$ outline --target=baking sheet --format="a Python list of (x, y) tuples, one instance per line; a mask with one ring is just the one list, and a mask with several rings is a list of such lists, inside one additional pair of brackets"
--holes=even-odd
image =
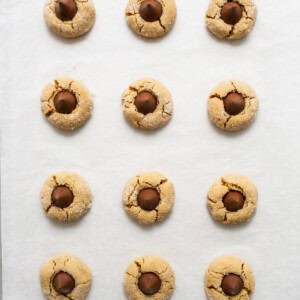
[[(248, 38), (235, 42), (220, 41), (211, 36), (205, 28), (204, 15), (209, 1), (177, 0), (178, 18), (173, 31), (162, 40), (149, 41), (139, 38), (129, 30), (124, 19), (125, 0), (96, 0), (97, 20), (93, 30), (84, 37), (69, 41), (58, 38), (48, 31), (43, 20), (43, 1), (0, 1), (1, 50), (0, 65), (0, 84), (2, 143), (2, 241), (3, 263), (3, 300), (43, 299), (39, 284), (39, 268), (50, 256), (62, 252), (68, 252), (81, 257), (93, 272), (93, 285), (88, 299), (125, 299), (122, 287), (123, 275), (128, 263), (136, 257), (149, 254), (162, 256), (173, 266), (176, 276), (176, 289), (172, 299), (206, 299), (203, 287), (204, 272), (209, 263), (218, 256), (231, 254), (241, 256), (252, 266), (256, 280), (255, 300), (300, 300), (300, 247), (299, 234), (300, 196), (299, 87), (299, 24), (300, 2), (296, 0), (289, 1), (287, 10), (280, 0), (257, 0), (259, 14), (255, 28)], [(143, 227), (130, 220), (121, 207), (121, 193), (127, 179), (140, 171), (156, 170), (165, 173), (176, 186), (176, 200), (173, 214), (159, 226)], [(40, 111), (39, 97), (44, 84), (59, 76), (70, 76), (84, 81), (93, 94), (95, 106), (93, 117), (87, 125), (73, 133), (64, 133), (53, 128), (43, 117)], [(173, 96), (175, 108), (173, 120), (164, 129), (151, 133), (145, 133), (131, 128), (123, 119), (120, 101), (121, 94), (130, 82), (143, 76), (155, 77), (168, 87)], [(206, 110), (206, 98), (212, 88), (222, 79), (241, 79), (254, 87), (260, 99), (261, 109), (254, 124), (244, 132), (230, 134), (217, 130), (208, 120)], [(257, 214), (249, 224), (231, 227), (218, 225), (210, 217), (205, 205), (206, 193), (211, 184), (226, 172), (238, 172), (248, 176), (256, 183), (259, 190), (259, 201)], [(55, 224), (44, 215), (39, 200), (39, 191), (46, 177), (58, 170), (74, 170), (85, 178), (93, 190), (94, 200), (92, 209), (86, 217), (74, 224)]]

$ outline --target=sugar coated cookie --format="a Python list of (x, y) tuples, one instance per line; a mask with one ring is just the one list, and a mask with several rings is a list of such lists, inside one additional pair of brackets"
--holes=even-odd
[(124, 92), (122, 96), (122, 104), (124, 116), (134, 127), (146, 130), (152, 130), (157, 129), (163, 126), (171, 119), (173, 112), (173, 103), (171, 94), (161, 83), (154, 79), (148, 78), (143, 78), (132, 83)]
[(226, 174), (210, 187), (207, 196), (207, 205), (212, 217), (216, 220), (225, 224), (234, 224), (248, 221), (256, 211), (258, 194), (256, 187), (247, 177), (237, 174)]
[(129, 0), (125, 12), (126, 18), (128, 24), (134, 32), (141, 36), (149, 38), (154, 38), (163, 36), (169, 32), (172, 28), (175, 22), (177, 13), (176, 4), (174, 0)]
[(224, 256), (212, 262), (208, 268), (206, 272), (205, 279), (205, 289), (209, 300), (250, 300), (251, 295), (254, 291), (255, 284), (254, 277), (252, 271), (250, 267), (246, 262), (241, 259), (237, 257), (231, 256)]
[(82, 177), (73, 172), (59, 172), (52, 175), (47, 179), (42, 188), (40, 193), (42, 206), (49, 218), (62, 222), (74, 221), (80, 218), (90, 209), (92, 202), (92, 195), (89, 187)]
[(131, 300), (165, 300), (169, 299), (173, 292), (175, 286), (175, 282), (174, 273), (170, 265), (163, 259), (159, 257), (149, 256), (145, 256), (139, 258), (132, 262), (131, 262), (126, 271), (124, 283), (124, 289), (128, 299)]
[(85, 124), (92, 114), (93, 106), (92, 98), (90, 93), (84, 85), (80, 82), (70, 78), (57, 78), (51, 83), (49, 83), (44, 87), (41, 98), (41, 108), (44, 115), (51, 124), (58, 128), (65, 130), (73, 130)]
[(60, 255), (57, 255), (49, 259), (42, 267), (40, 271), (40, 281), (42, 290), (46, 297), (50, 300), (68, 300), (72, 299), (81, 300), (85, 300), (90, 289), (92, 278), (91, 272), (87, 266), (78, 258), (68, 254), (64, 254)]
[(46, 5), (44, 11), (44, 16), (46, 23), (51, 30), (58, 35), (64, 37), (69, 38), (73, 38), (82, 35), (91, 29), (95, 21), (96, 13), (92, 0), (47, 0)]
[(208, 9), (206, 13), (206, 23), (209, 30), (216, 36), (219, 38), (233, 39), (232, 40), (241, 38), (248, 34), (251, 30), (255, 22), (257, 14), (257, 9), (255, 3), (251, 0), (211, 0)]
[(219, 128), (229, 131), (238, 131), (248, 126), (254, 119), (259, 108), (259, 103), (255, 91), (250, 86), (243, 82), (234, 80), (228, 80), (219, 83), (210, 93), (208, 101), (208, 114), (211, 121)]
[(140, 223), (151, 224), (163, 220), (172, 210), (174, 202), (174, 186), (165, 176), (157, 172), (147, 172), (136, 175), (128, 181), (123, 192), (123, 202), (126, 212)]

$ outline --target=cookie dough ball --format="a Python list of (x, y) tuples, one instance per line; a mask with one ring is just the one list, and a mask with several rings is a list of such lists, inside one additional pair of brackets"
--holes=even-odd
[(68, 38), (72, 38), (80, 36), (89, 31), (92, 27), (95, 21), (96, 13), (92, 0), (47, 0), (46, 5), (44, 11), (44, 17), (47, 24), (50, 29), (55, 33), (60, 36)]
[(71, 299), (82, 300), (86, 299), (88, 293), (90, 289), (92, 278), (91, 272), (87, 266), (79, 259), (71, 255), (64, 254), (62, 255), (58, 255), (51, 258), (43, 265), (40, 271), (40, 281), (43, 292), (46, 295), (47, 299), (54, 300), (67, 300)]
[(41, 98), (41, 108), (43, 113), (50, 123), (58, 128), (65, 130), (73, 130), (85, 124), (91, 116), (93, 108), (92, 96), (85, 86), (80, 82), (70, 78), (59, 78), (48, 84), (44, 87)]
[(152, 130), (157, 129), (163, 126), (171, 119), (173, 112), (173, 106), (172, 97), (168, 90), (161, 83), (154, 79), (148, 78), (143, 78), (132, 83), (124, 92), (122, 96), (122, 104), (124, 116), (134, 127), (146, 130)]
[(169, 299), (173, 292), (175, 285), (174, 273), (170, 265), (163, 259), (159, 257), (149, 256), (145, 256), (139, 258), (132, 262), (131, 262), (126, 271), (124, 283), (124, 289), (128, 299), (131, 300), (144, 300), (148, 299), (157, 300), (165, 300)]
[(148, 38), (154, 38), (163, 36), (169, 32), (172, 28), (175, 22), (177, 13), (176, 4), (174, 0), (129, 0), (125, 11), (127, 22), (134, 32), (141, 36)]
[(219, 83), (212, 91), (209, 96), (208, 103), (208, 112), (210, 120), (219, 128), (229, 131), (237, 131), (246, 127), (253, 121), (259, 108), (259, 103), (255, 91), (250, 86), (243, 82), (232, 80), (227, 80)]
[(172, 210), (174, 202), (174, 186), (165, 176), (157, 172), (146, 172), (137, 175), (128, 181), (123, 192), (123, 202), (125, 210), (128, 214), (139, 222), (145, 224), (151, 224), (163, 220)]
[(248, 221), (256, 211), (258, 194), (256, 187), (247, 177), (237, 174), (226, 174), (215, 183), (211, 187), (207, 195), (207, 205), (212, 217), (216, 220), (225, 224), (234, 224)]
[(205, 289), (209, 300), (230, 300), (234, 299), (239, 300), (249, 300), (254, 290), (255, 283), (254, 278), (252, 271), (250, 267), (246, 262), (241, 259), (237, 257), (231, 256), (226, 256), (215, 260), (211, 263), (206, 272), (205, 279)]
[(248, 34), (251, 30), (254, 24), (257, 15), (257, 11), (256, 6), (252, 0), (211, 0), (206, 14), (206, 23), (208, 28), (213, 34), (219, 38), (223, 39), (223, 38), (235, 40), (241, 38)]
[(54, 220), (62, 222), (75, 221), (82, 217), (90, 209), (92, 202), (92, 195), (89, 187), (82, 177), (73, 172), (60, 172), (52, 175), (47, 179), (43, 186), (40, 194), (41, 198), (42, 206), (48, 217)]

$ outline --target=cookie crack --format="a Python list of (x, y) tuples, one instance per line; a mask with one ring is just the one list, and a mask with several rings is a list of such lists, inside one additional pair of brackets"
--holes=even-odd
[(55, 111), (51, 109), (44, 115), (48, 118), (55, 113)]
[(239, 92), (238, 91), (233, 81), (231, 80), (230, 82), (234, 88), (235, 90), (235, 92)]
[(222, 9), (223, 5), (219, 5), (218, 3), (214, 3), (218, 8)]
[(137, 14), (134, 14), (133, 17), (135, 18), (135, 22), (137, 25), (139, 32), (141, 33), (143, 28), (145, 24), (143, 22), (140, 27), (137, 17)]
[(221, 182), (223, 186), (226, 186), (229, 190), (233, 188), (239, 191), (244, 195), (244, 193), (242, 187), (237, 184), (232, 183), (228, 182), (223, 178), (221, 178)]
[(158, 21), (160, 25), (160, 27), (164, 30), (162, 31), (166, 32), (166, 28), (162, 23), (161, 19), (159, 19)]
[(231, 80), (230, 82), (231, 84), (234, 88), (234, 92), (241, 94), (244, 98), (250, 98), (244, 93), (242, 92), (244, 91), (239, 91), (234, 82), (234, 81)]
[(53, 91), (49, 98), (48, 99), (44, 99), (44, 101), (42, 98), (42, 103), (45, 102), (47, 103), (48, 110), (45, 114), (45, 115), (48, 119), (54, 112), (55, 114), (55, 109), (54, 111), (50, 104), (50, 101), (54, 96), (56, 92), (57, 91)]
[(147, 116), (143, 116), (140, 120), (136, 121), (137, 125), (139, 126), (137, 127), (141, 127), (141, 123), (145, 118)]
[(213, 203), (217, 203), (217, 201), (215, 201), (211, 198), (208, 196), (207, 195), (207, 200)]
[(234, 34), (235, 26), (234, 24), (231, 28), (231, 29), (227, 35), (226, 34), (225, 38), (229, 38)]
[(216, 93), (212, 95), (211, 94), (210, 99), (217, 98), (222, 101), (223, 101), (223, 98), (218, 94)]
[(158, 220), (159, 214), (159, 211), (156, 207), (155, 211), (156, 213), (155, 222), (159, 221)]
[(84, 282), (77, 283), (76, 286), (83, 285), (87, 284), (88, 283), (92, 281), (90, 280), (88, 280)]
[(140, 13), (134, 12), (135, 13), (130, 12), (126, 12), (125, 15), (125, 16), (130, 17), (131, 16), (135, 16), (139, 14)]
[(169, 181), (167, 180), (169, 179), (165, 178), (161, 180), (158, 186), (158, 187), (163, 184)]
[(69, 90), (73, 90), (72, 89), (71, 87), (74, 82), (74, 80), (72, 80), (71, 82), (70, 80), (69, 86)]
[(52, 202), (46, 209), (46, 213), (50, 212), (49, 211), (53, 206)]
[(132, 206), (137, 207), (139, 206), (133, 204), (130, 200), (130, 199), (136, 190), (137, 187), (140, 186), (139, 177), (139, 175), (137, 178), (137, 182), (134, 186), (132, 191), (128, 196), (127, 198), (127, 202), (125, 204), (126, 207), (131, 208)]
[(53, 275), (49, 278), (50, 282), (49, 280), (49, 291), (51, 296), (53, 296), (52, 281), (53, 277), (56, 272), (55, 268), (57, 264), (56, 263), (53, 259), (52, 263), (53, 261), (53, 265), (52, 267), (53, 271)]
[[(135, 215), (138, 220), (139, 218), (140, 213), (144, 210), (140, 209), (136, 215)], [(139, 207), (138, 205), (137, 207)]]
[(219, 289), (211, 285), (210, 286), (206, 285), (206, 288), (210, 290), (213, 290), (220, 295), (220, 297), (224, 295), (223, 292), (221, 292), (218, 290)]
[(126, 272), (126, 274), (136, 279), (136, 276), (133, 275), (128, 272)]
[(227, 222), (228, 218), (227, 220), (227, 214), (229, 213), (225, 212), (223, 220), (223, 222)]
[(58, 208), (58, 209), (62, 210), (65, 214), (66, 215), (66, 219), (69, 220), (69, 212), (68, 211), (69, 207), (68, 207), (64, 209)]
[(48, 99), (42, 99), (42, 102), (49, 102), (56, 92), (57, 91), (53, 91), (51, 95)]
[(164, 279), (164, 283), (165, 282), (171, 285), (172, 284), (170, 280), (171, 279), (173, 279), (173, 276), (172, 276), (167, 280), (168, 279)]
[(170, 103), (167, 103), (163, 105), (162, 108), (162, 115), (164, 119), (166, 116), (164, 116), (164, 114), (168, 116), (172, 116), (172, 113), (168, 113), (166, 110), (166, 106)]
[(217, 19), (218, 13), (216, 13), (215, 16), (211, 17), (213, 16), (206, 15), (207, 20), (208, 19), (212, 19), (213, 20)]
[(71, 259), (69, 258), (67, 258), (64, 262), (64, 268), (66, 264), (66, 263)]
[(231, 120), (232, 116), (228, 116), (224, 124), (224, 128), (227, 128), (227, 125), (230, 120)]
[[(55, 175), (53, 175), (52, 178), (55, 182), (56, 186), (60, 185), (59, 184)], [(48, 213), (52, 206), (53, 207), (54, 206), (52, 202), (51, 203), (46, 209), (46, 213)]]
[[(245, 7), (245, 5), (241, 5), (244, 13), (245, 13), (246, 17), (246, 19), (250, 19), (250, 20), (254, 21), (254, 19), (250, 17), (249, 16), (247, 11)], [(252, 7), (251, 5), (250, 7)]]
[(138, 261), (134, 261), (134, 262), (138, 269), (138, 272), (141, 273), (141, 265)]
[(127, 203), (129, 204), (125, 204), (125, 207), (129, 209), (133, 207), (140, 207), (137, 205), (135, 205), (131, 203)]
[(168, 271), (169, 267), (166, 267), (163, 271), (159, 272), (156, 272), (160, 275), (166, 273)]
[(52, 176), (52, 178), (55, 182), (58, 187), (59, 184), (57, 180), (57, 178), (54, 174), (54, 176)]
[[(244, 261), (241, 266), (241, 272), (243, 276), (247, 279), (247, 277), (244, 270), (245, 265)], [(251, 290), (249, 289), (244, 285), (244, 288), (243, 289), (248, 293), (246, 294), (251, 294)]]
[(151, 187), (158, 187), (156, 186), (155, 186), (151, 183), (147, 181), (143, 182)]

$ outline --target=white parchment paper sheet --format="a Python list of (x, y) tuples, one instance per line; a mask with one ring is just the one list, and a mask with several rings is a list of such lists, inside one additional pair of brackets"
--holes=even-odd
[[(299, 29), (300, 1), (292, 0), (287, 3), (277, 0), (257, 0), (259, 14), (255, 28), (248, 38), (235, 42), (222, 42), (210, 35), (206, 29), (203, 18), (209, 1), (191, 0), (177, 0), (178, 18), (174, 29), (164, 40), (146, 41), (133, 34), (124, 21), (125, 0), (104, 1), (96, 0), (97, 18), (94, 30), (82, 38), (68, 41), (58, 38), (48, 31), (43, 19), (44, 1), (0, 1), (1, 48), (0, 84), (2, 143), (2, 228), (3, 266), (3, 300), (43, 299), (39, 284), (39, 268), (50, 256), (62, 252), (69, 252), (82, 258), (93, 271), (93, 285), (88, 299), (125, 300), (122, 287), (123, 274), (129, 262), (140, 255), (162, 255), (173, 267), (176, 274), (176, 289), (172, 299), (206, 299), (203, 287), (204, 272), (209, 263), (218, 256), (230, 254), (241, 256), (253, 267), (256, 280), (255, 300), (300, 300), (300, 244), (299, 240), (300, 222), (300, 148)], [(121, 200), (122, 189), (129, 177), (146, 170), (155, 170), (165, 173), (176, 186), (176, 203), (172, 215), (159, 226), (141, 227), (129, 219), (122, 209)], [(85, 127), (73, 133), (63, 133), (53, 128), (41, 115), (39, 99), (43, 86), (57, 76), (70, 76), (83, 80), (93, 95), (95, 106), (93, 117)], [(130, 82), (143, 76), (155, 77), (168, 87), (174, 98), (174, 117), (167, 127), (157, 132), (145, 133), (133, 129), (122, 118), (120, 96)], [(260, 99), (261, 107), (257, 120), (250, 128), (240, 133), (228, 134), (215, 129), (207, 119), (206, 100), (210, 91), (220, 80), (233, 78), (243, 80), (254, 87)], [(73, 170), (81, 174), (91, 186), (94, 196), (93, 208), (81, 222), (68, 225), (60, 225), (50, 221), (43, 212), (39, 200), (39, 191), (46, 177), (58, 170)], [(213, 222), (205, 206), (206, 193), (211, 184), (226, 172), (238, 172), (248, 176), (257, 184), (259, 191), (258, 213), (249, 224), (242, 226), (222, 226)]]

